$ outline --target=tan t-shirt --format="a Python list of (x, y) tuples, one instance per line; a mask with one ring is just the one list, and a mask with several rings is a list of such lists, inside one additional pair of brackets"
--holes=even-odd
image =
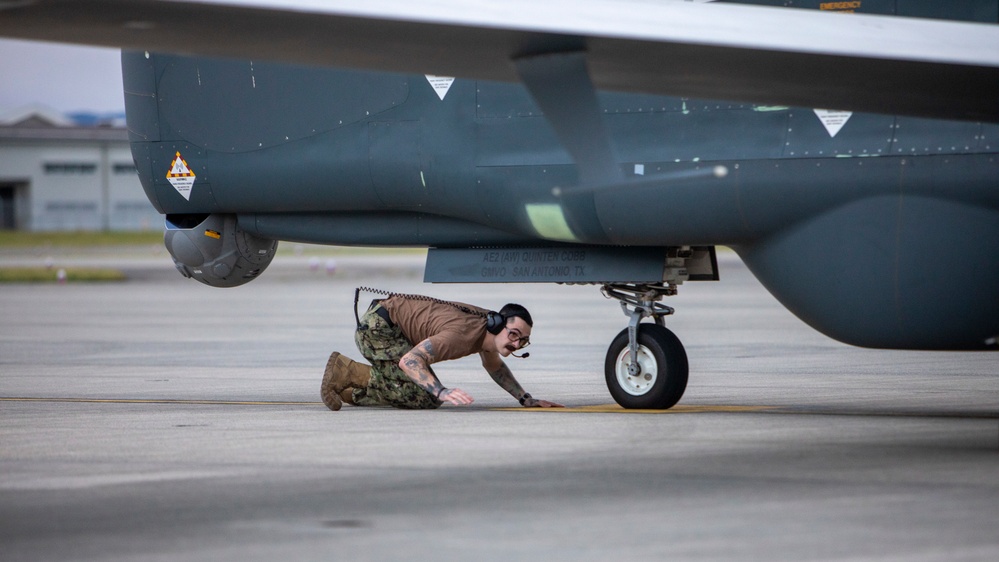
[[(393, 323), (400, 327), (404, 335), (414, 346), (429, 338), (433, 347), (434, 361), (440, 361), (460, 358), (481, 351), (486, 335), (486, 317), (464, 312), (450, 305), (424, 300), (394, 296), (380, 303), (389, 313)], [(462, 303), (455, 303), (486, 314), (487, 310)]]

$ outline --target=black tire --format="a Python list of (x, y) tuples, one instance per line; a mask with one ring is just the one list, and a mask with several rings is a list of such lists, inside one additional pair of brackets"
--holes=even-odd
[(639, 362), (645, 371), (634, 377), (630, 376), (626, 368), (630, 358), (628, 332), (627, 328), (617, 335), (609, 347), (605, 362), (605, 378), (610, 393), (617, 403), (627, 409), (667, 409), (678, 403), (685, 390), (689, 371), (686, 353), (679, 339), (668, 328), (643, 322), (638, 328)]

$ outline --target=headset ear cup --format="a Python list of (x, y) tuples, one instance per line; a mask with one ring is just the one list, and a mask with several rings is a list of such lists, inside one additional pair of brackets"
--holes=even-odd
[(505, 318), (500, 314), (491, 310), (487, 315), (487, 323), (486, 328), (488, 332), (495, 335), (502, 331), (506, 324)]

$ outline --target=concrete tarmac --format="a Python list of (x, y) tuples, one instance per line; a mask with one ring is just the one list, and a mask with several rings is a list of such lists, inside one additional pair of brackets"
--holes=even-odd
[[(420, 258), (338, 258), (336, 273), (310, 270), (302, 258), (280, 257), (260, 279), (238, 289), (213, 289), (179, 277), (167, 258), (123, 266), (138, 280), (115, 284), (5, 285), (0, 290), (0, 553), (1, 560), (519, 560), (999, 560), (999, 354), (878, 351), (846, 347), (811, 330), (776, 303), (733, 255), (723, 255), (720, 282), (687, 284), (668, 303), (678, 311), (666, 324), (684, 341), (691, 365), (688, 389), (678, 407), (665, 413), (625, 413), (613, 406), (602, 376), (606, 347), (627, 322), (618, 305), (589, 286), (509, 285), (423, 285)], [(353, 289), (358, 285), (431, 295), (492, 307), (516, 301), (530, 308), (536, 320), (529, 360), (506, 360), (524, 387), (535, 396), (567, 404), (567, 411), (525, 410), (491, 381), (474, 357), (434, 366), (445, 385), (463, 388), (477, 399), (473, 406), (427, 411), (353, 408), (330, 413), (318, 399), (321, 372), (333, 349), (358, 358), (353, 342)]]

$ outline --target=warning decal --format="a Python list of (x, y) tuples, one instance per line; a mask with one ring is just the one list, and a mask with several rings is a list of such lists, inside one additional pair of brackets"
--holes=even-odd
[(190, 201), (190, 194), (196, 177), (193, 171), (192, 172), (178, 150), (174, 159), (171, 164), (171, 168), (165, 176), (170, 183), (184, 199)]
[(847, 12), (852, 13), (861, 8), (862, 2), (857, 0), (852, 1), (845, 1), (823, 2), (819, 4), (819, 9), (825, 11)]
[(454, 77), (438, 76), (426, 74), (426, 78), (441, 100), (443, 100), (455, 79)]
[(831, 137), (835, 137), (853, 114), (849, 111), (834, 110), (818, 109), (813, 110), (824, 126)]

